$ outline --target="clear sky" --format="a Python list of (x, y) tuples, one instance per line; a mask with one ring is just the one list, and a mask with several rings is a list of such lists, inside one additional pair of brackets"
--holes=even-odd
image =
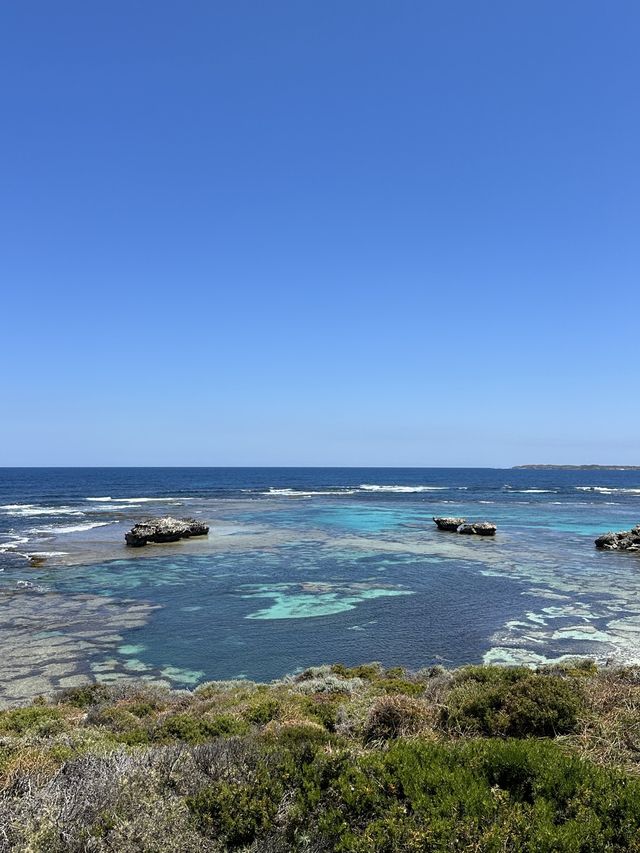
[(414, 0), (252, 0), (145, 0), (19, 0), (0, 9), (0, 280), (2, 287), (0, 465), (507, 465), (531, 462), (640, 462), (640, 3), (579, 0)]

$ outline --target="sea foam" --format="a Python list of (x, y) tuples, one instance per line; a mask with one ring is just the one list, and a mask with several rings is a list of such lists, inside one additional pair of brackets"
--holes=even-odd
[(10, 538), (10, 541), (6, 541), (0, 542), (0, 553), (9, 551), (13, 551), (21, 545), (27, 544), (30, 538), (9, 533), (4, 533), (0, 535)]
[(49, 525), (44, 527), (31, 529), (26, 532), (33, 534), (65, 534), (79, 532), (84, 532), (92, 529), (117, 523), (117, 521), (107, 521), (103, 522), (90, 522), (73, 525)]
[(355, 494), (358, 490), (345, 488), (343, 489), (319, 491), (306, 491), (287, 488), (278, 489), (270, 488), (267, 492), (263, 492), (262, 495), (273, 496), (298, 497), (329, 496), (342, 496)]
[(363, 484), (359, 487), (361, 491), (374, 492), (403, 493), (417, 493), (433, 491), (447, 490), (451, 487), (445, 486), (413, 485), (389, 485), (367, 484)]
[(582, 491), (589, 491), (604, 494), (622, 493), (623, 494), (640, 494), (640, 488), (621, 488), (611, 487), (589, 486), (576, 486), (575, 489)]
[(162, 497), (154, 497), (114, 498), (110, 496), (105, 496), (103, 497), (86, 497), (85, 500), (91, 502), (101, 502), (99, 503), (113, 502), (127, 504), (135, 504), (151, 502), (173, 502), (177, 501), (190, 500), (190, 498), (182, 497), (179, 498), (170, 496)]
[(83, 512), (75, 507), (65, 506), (54, 507), (38, 506), (31, 504), (10, 504), (0, 507), (8, 516), (21, 517), (50, 516), (84, 516)]

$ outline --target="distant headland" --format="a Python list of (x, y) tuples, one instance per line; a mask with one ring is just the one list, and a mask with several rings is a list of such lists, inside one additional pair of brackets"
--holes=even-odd
[(523, 465), (512, 466), (513, 469), (544, 470), (640, 470), (640, 466), (636, 465), (603, 465), (597, 464), (575, 465), (549, 464), (527, 464)]

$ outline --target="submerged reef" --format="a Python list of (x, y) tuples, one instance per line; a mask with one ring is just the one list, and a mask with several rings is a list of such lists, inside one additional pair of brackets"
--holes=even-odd
[(466, 523), (466, 518), (448, 517), (433, 517), (433, 520), (436, 524), (439, 530), (451, 532), (456, 532), (460, 534), (488, 536), (492, 536), (496, 534), (497, 527), (494, 523), (485, 521), (481, 522), (472, 522)]
[(612, 532), (606, 533), (600, 536), (594, 541), (597, 548), (607, 550), (620, 550), (640, 552), (640, 524), (628, 531)]
[(95, 853), (327, 853), (338, 850), (344, 853), (527, 851), (570, 853), (640, 851), (640, 668), (598, 668), (589, 660), (573, 660), (540, 668), (471, 666), (451, 671), (435, 666), (417, 672), (376, 664), (318, 666), (267, 684), (241, 680), (203, 683), (191, 691), (175, 691), (147, 684), (79, 685), (0, 714), (0, 852), (61, 853), (88, 851)]
[(208, 534), (210, 528), (206, 524), (192, 518), (178, 519), (168, 516), (158, 518), (150, 518), (135, 525), (125, 536), (126, 544), (131, 547), (144, 547), (148, 542), (159, 543), (175, 542), (181, 539), (196, 536), (204, 536)]

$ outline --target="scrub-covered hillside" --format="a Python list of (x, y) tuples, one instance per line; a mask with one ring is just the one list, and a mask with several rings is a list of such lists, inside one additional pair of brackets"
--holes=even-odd
[(438, 667), (416, 673), (376, 665), (319, 667), (266, 686), (243, 681), (206, 683), (189, 693), (123, 683), (118, 687), (87, 686), (0, 713), (0, 851), (112, 853), (179, 853), (210, 851), (389, 853), (393, 851), (568, 851), (640, 851), (640, 668), (598, 669), (587, 661), (542, 669), (469, 667), (449, 672)]

